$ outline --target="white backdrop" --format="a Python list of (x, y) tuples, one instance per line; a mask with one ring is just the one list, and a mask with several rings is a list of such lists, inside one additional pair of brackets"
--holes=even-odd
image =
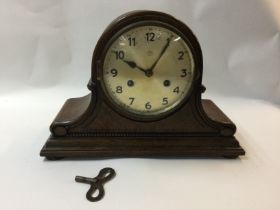
[[(247, 209), (280, 210), (280, 192), (279, 139), (280, 113), (279, 109), (280, 97), (280, 0), (274, 0), (147, 0), (110, 0), (82, 0), (0, 0), (0, 160), (1, 170), (0, 189), (1, 209), (112, 209), (217, 209)], [(186, 23), (196, 35), (201, 45), (204, 57), (204, 73), (203, 82), (207, 88), (206, 96), (214, 100), (237, 125), (238, 131), (236, 135), (247, 152), (246, 156), (236, 160), (204, 159), (139, 159), (89, 160), (64, 160), (57, 162), (48, 162), (39, 157), (39, 152), (49, 134), (48, 127), (57, 112), (67, 98), (81, 96), (87, 93), (86, 85), (90, 76), (91, 57), (96, 42), (107, 25), (118, 16), (126, 12), (141, 9), (157, 10), (171, 14)], [(101, 202), (94, 204), (88, 202), (84, 197), (87, 186), (73, 182), (75, 175), (94, 176), (104, 166), (114, 167), (117, 171), (117, 177), (106, 185), (106, 196)]]
[(187, 1), (183, 0), (175, 1), (170, 0), (138, 1), (99, 1), (85, 0), (80, 2), (74, 1), (50, 0), (46, 1), (24, 0), (13, 0), (5, 1), (0, 2), (0, 24), (1, 28), (0, 39), (0, 91), (5, 93), (21, 89), (26, 86), (34, 88), (65, 84), (72, 86), (84, 87), (89, 78), (92, 53), (97, 40), (107, 25), (115, 18), (125, 12), (138, 9), (147, 9), (163, 11), (171, 14), (189, 25), (197, 36), (201, 44), (204, 56), (204, 82), (209, 91), (214, 91), (227, 95), (236, 95), (244, 97), (252, 97), (265, 99), (280, 103), (280, 39), (279, 35), (280, 19), (280, 4), (278, 0), (199, 0)]

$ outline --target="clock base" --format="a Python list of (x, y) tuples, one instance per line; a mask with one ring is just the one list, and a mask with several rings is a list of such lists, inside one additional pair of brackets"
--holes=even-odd
[[(50, 136), (39, 154), (50, 160), (57, 160), (63, 158), (95, 158), (134, 157), (213, 157), (236, 158), (241, 155), (245, 155), (245, 152), (231, 132), (227, 129), (222, 129), (220, 134), (213, 134), (205, 132), (195, 133), (147, 133), (141, 136), (117, 135), (111, 135), (109, 132), (108, 135), (102, 136), (91, 135), (87, 133), (81, 133), (78, 135)], [(63, 107), (54, 121), (59, 125), (65, 120), (65, 116), (74, 118), (73, 114), (81, 113), (87, 105), (86, 98), (74, 99), (68, 100)], [(207, 116), (216, 122), (234, 129), (235, 127), (231, 120), (210, 100), (202, 100), (202, 104)]]
[(41, 151), (40, 155), (52, 160), (56, 160), (62, 158), (79, 158), (83, 157), (94, 158), (132, 157), (216, 157), (235, 158), (240, 155), (244, 155), (245, 151), (240, 146), (237, 140), (233, 137), (164, 137), (149, 139), (147, 137), (143, 138), (137, 137), (138, 138), (114, 137), (110, 138), (106, 137), (96, 137), (93, 139), (90, 137), (66, 137), (60, 138), (50, 137)]

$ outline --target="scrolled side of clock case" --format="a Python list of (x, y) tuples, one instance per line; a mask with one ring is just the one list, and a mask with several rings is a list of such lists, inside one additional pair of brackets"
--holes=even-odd
[[(137, 12), (128, 13), (118, 18), (112, 22), (102, 35), (97, 44), (93, 55), (92, 64), (92, 75), (88, 85), (91, 93), (86, 96), (79, 98), (68, 99), (50, 126), (51, 135), (40, 154), (48, 158), (71, 157), (104, 157), (127, 156), (215, 156), (236, 157), (245, 153), (233, 135), (236, 131), (236, 127), (228, 117), (210, 100), (201, 100), (201, 94), (206, 90), (202, 84), (202, 70), (203, 68), (201, 48), (196, 38), (189, 28), (181, 22), (170, 16), (160, 12), (148, 11), (135, 11)], [(103, 49), (110, 37), (120, 29), (134, 22), (144, 20), (150, 20), (161, 21), (177, 28), (187, 37), (194, 56), (196, 72), (197, 72), (194, 85), (188, 99), (178, 109), (161, 119), (154, 121), (144, 121), (131, 119), (118, 112), (108, 101), (101, 86), (100, 77), (100, 72)]]

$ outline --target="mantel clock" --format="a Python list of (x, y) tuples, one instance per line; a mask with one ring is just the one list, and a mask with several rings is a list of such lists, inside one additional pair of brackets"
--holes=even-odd
[(80, 98), (68, 99), (50, 126), (51, 135), (42, 149), (40, 154), (50, 159), (55, 159), (67, 157), (90, 157), (94, 158), (111, 157), (151, 157), (218, 156), (230, 158), (235, 158), (245, 153), (234, 136), (236, 127), (232, 121), (210, 100), (201, 99), (201, 94), (206, 90), (202, 83), (203, 64), (201, 49), (197, 39), (190, 29), (185, 24), (171, 16), (161, 12), (149, 11), (135, 11), (120, 16), (109, 25), (100, 38), (94, 50), (92, 61), (92, 74), (88, 84), (90, 94)]

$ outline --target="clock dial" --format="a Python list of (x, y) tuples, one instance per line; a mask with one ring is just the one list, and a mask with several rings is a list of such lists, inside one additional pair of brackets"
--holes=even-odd
[(119, 108), (127, 112), (142, 116), (147, 116), (159, 115), (168, 112), (179, 105), (186, 97), (190, 90), (193, 81), (194, 69), (194, 63), (191, 51), (185, 40), (172, 30), (162, 26), (149, 25), (147, 26), (140, 26), (129, 29), (114, 38), (107, 50), (103, 63), (103, 86), (107, 95)]

